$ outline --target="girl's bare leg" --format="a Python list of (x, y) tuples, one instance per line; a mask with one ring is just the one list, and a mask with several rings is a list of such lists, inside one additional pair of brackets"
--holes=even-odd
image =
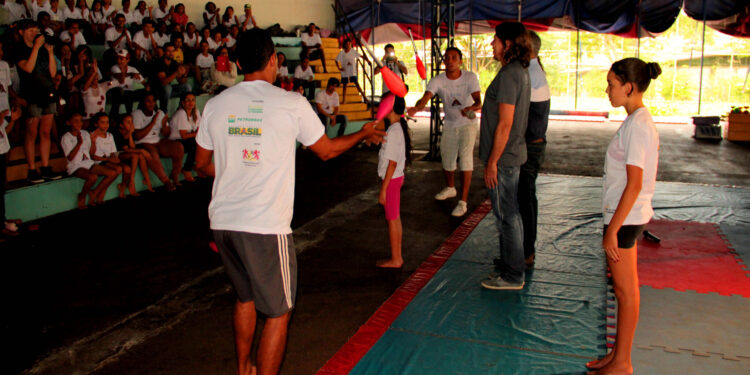
[(162, 139), (158, 144), (158, 150), (160, 154), (171, 158), (172, 162), (172, 170), (170, 175), (175, 186), (180, 186), (179, 177), (182, 171), (182, 167), (184, 152), (183, 146), (178, 142), (172, 140)]
[(94, 190), (92, 195), (96, 198), (96, 203), (99, 204), (103, 203), (104, 196), (109, 186), (116, 178), (119, 174), (120, 170), (111, 168), (101, 165), (96, 165), (91, 168), (91, 172), (97, 175), (104, 176), (104, 178)]
[(138, 164), (144, 178), (143, 182), (146, 186), (149, 192), (153, 192), (154, 190), (152, 186), (150, 174), (148, 170), (148, 161), (150, 160), (151, 156), (146, 150), (140, 149), (140, 153), (138, 161)]
[(77, 203), (78, 209), (86, 209), (86, 199), (87, 195), (91, 194), (90, 203), (93, 205), (95, 201), (95, 196), (91, 193), (91, 189), (98, 179), (98, 175), (90, 172), (91, 171), (81, 168), (76, 170), (73, 175), (80, 178), (85, 180), (81, 193), (78, 194), (77, 199)]
[(393, 220), (387, 220), (388, 226), (389, 237), (391, 248), (391, 258), (378, 261), (376, 265), (383, 268), (399, 268), (403, 266), (402, 249), (401, 245), (402, 243), (402, 226), (401, 219), (400, 218)]
[(157, 144), (142, 144), (142, 147), (149, 152), (150, 158), (148, 165), (151, 170), (155, 172), (160, 181), (166, 186), (169, 191), (175, 190), (174, 186), (170, 181), (164, 170), (163, 166), (160, 159), (160, 154), (158, 149)]

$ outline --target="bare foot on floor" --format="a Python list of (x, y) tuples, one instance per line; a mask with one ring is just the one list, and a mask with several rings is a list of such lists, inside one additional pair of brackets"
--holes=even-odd
[(631, 364), (621, 364), (610, 362), (611, 363), (598, 370), (588, 372), (589, 375), (629, 375), (633, 374), (633, 369)]
[(195, 180), (191, 171), (183, 171), (183, 174), (185, 181), (190, 182), (194, 182)]
[(382, 268), (401, 268), (403, 265), (403, 260), (398, 260), (390, 259), (391, 258), (387, 259), (380, 260), (376, 262), (376, 266)]
[(149, 192), (154, 192), (154, 190), (152, 186), (150, 181), (146, 180), (143, 180), (143, 183), (146, 187)]
[(612, 360), (614, 356), (614, 350), (612, 350), (612, 351), (603, 357), (596, 360), (593, 360), (587, 363), (586, 362), (586, 367), (591, 370), (598, 370), (603, 368), (609, 364)]
[(79, 193), (77, 196), (77, 205), (78, 209), (85, 209), (87, 208), (86, 203), (86, 195), (82, 193)]
[(125, 196), (125, 192), (126, 186), (123, 184), (121, 183), (117, 185), (118, 193), (119, 198), (124, 198)]
[(92, 206), (96, 206), (97, 201), (97, 197), (95, 193), (93, 191), (89, 193), (89, 196), (88, 205), (94, 207)]

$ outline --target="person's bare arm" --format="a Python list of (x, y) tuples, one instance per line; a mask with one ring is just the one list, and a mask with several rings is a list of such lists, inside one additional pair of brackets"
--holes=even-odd
[(48, 67), (50, 74), (51, 77), (55, 77), (57, 73), (57, 68), (56, 61), (55, 61), (53, 49), (54, 47), (50, 44), (45, 43), (44, 46), (48, 53)]
[(159, 116), (155, 114), (150, 122), (147, 126), (142, 129), (137, 129), (134, 131), (133, 136), (136, 140), (140, 140), (146, 136), (152, 129), (154, 127)]
[(497, 184), (497, 164), (506, 147), (513, 121), (515, 105), (509, 104), (499, 103), (499, 119), (495, 130), (492, 149), (485, 169), (484, 175), (485, 183), (488, 188), (494, 188)]
[(462, 113), (465, 117), (467, 112), (472, 111), (476, 111), (474, 112), (481, 110), (482, 105), (481, 98), (481, 93), (479, 92), (475, 92), (471, 94), (474, 101), (474, 103), (473, 104), (462, 109), (461, 113)]
[(213, 151), (205, 149), (198, 144), (196, 148), (195, 161), (195, 167), (200, 171), (209, 176), (214, 177), (215, 175), (215, 166), (212, 160)]
[(40, 36), (35, 39), (33, 47), (28, 59), (19, 61), (18, 65), (21, 69), (27, 73), (31, 73), (35, 66), (37, 61), (39, 48), (41, 48), (44, 43), (44, 38)]
[(161, 135), (165, 137), (168, 137), (171, 132), (171, 130), (168, 123), (168, 119), (165, 113), (162, 118), (162, 125), (160, 131)]
[(412, 117), (418, 112), (424, 108), (429, 100), (434, 96), (432, 92), (428, 91), (426, 91), (421, 99), (412, 107), (407, 110), (407, 114)]
[(328, 160), (341, 154), (365, 139), (371, 142), (379, 143), (385, 135), (384, 131), (374, 129), (375, 122), (371, 122), (364, 125), (362, 129), (355, 133), (331, 139), (324, 134), (320, 139), (309, 147), (317, 156), (323, 160)]

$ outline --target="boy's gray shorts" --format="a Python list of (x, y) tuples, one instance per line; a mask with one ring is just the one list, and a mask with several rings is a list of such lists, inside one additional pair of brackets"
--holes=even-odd
[(213, 234), (226, 271), (233, 284), (239, 300), (243, 302), (254, 301), (256, 310), (270, 317), (278, 317), (288, 312), (294, 307), (297, 285), (297, 268), (296, 255), (291, 234), (259, 234), (234, 231), (214, 230)]

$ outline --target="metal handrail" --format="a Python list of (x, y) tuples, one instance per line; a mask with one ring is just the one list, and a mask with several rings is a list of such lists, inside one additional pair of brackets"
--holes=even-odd
[[(341, 38), (348, 38), (353, 41), (359, 53), (364, 59), (357, 59), (357, 70), (362, 70), (364, 79), (362, 87), (363, 92), (365, 95), (363, 99), (367, 102), (369, 102), (371, 111), (374, 111), (374, 106), (372, 106), (372, 102), (374, 99), (374, 77), (373, 62), (366, 56), (368, 56), (362, 44), (360, 36), (352, 27), (338, 0), (333, 4), (331, 5), (336, 15), (336, 26)], [(370, 101), (367, 100), (367, 89), (368, 83), (370, 90)]]

